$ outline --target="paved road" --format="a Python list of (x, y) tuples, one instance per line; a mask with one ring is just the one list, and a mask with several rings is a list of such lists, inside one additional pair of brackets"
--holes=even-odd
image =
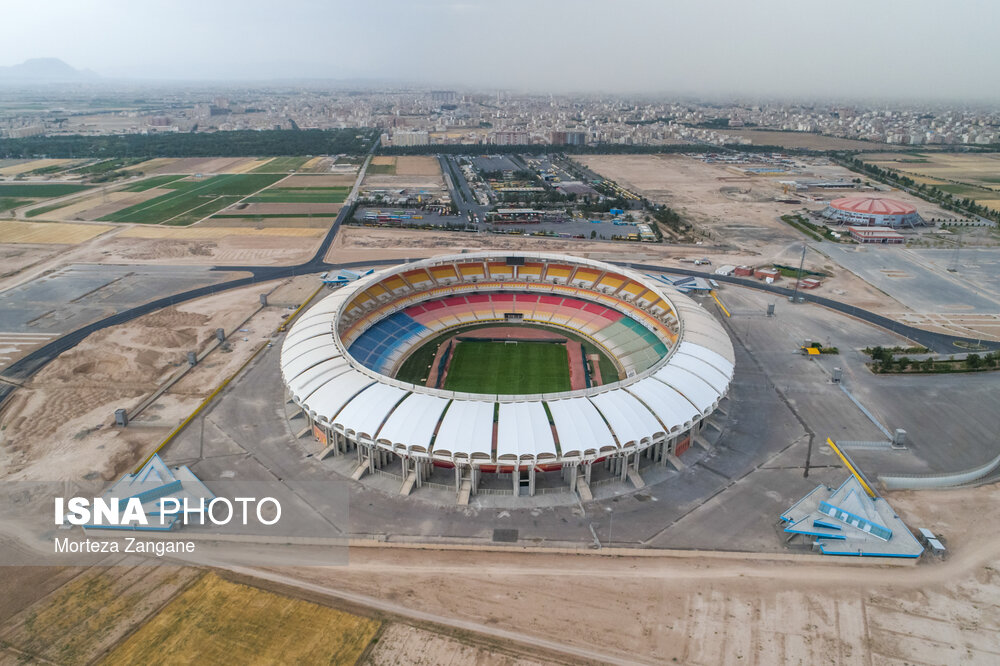
[[(897, 322), (887, 317), (844, 303), (799, 290), (797, 295), (807, 302), (814, 303), (863, 320), (891, 331), (939, 353), (947, 354), (963, 351), (953, 343), (979, 344), (991, 351), (1000, 350), (1000, 342), (984, 341), (968, 338), (935, 333)], [(778, 294), (787, 298), (793, 294), (793, 289), (767, 284), (756, 280), (730, 276), (722, 276), (711, 273), (675, 267), (643, 264), (621, 264), (638, 270), (662, 272), (699, 277)]]
[[(345, 206), (335, 220), (313, 257), (301, 265), (280, 267), (266, 266), (218, 266), (213, 270), (250, 272), (252, 276), (194, 289), (152, 301), (112, 315), (69, 333), (37, 349), (8, 367), (0, 376), (20, 382), (27, 380), (58, 355), (72, 348), (92, 333), (108, 327), (118, 325), (163, 308), (205, 296), (256, 283), (311, 273), (363, 266), (380, 266), (401, 263), (396, 259), (377, 260), (336, 264), (325, 263), (324, 258), (343, 222), (353, 210), (353, 206)], [(863, 320), (891, 331), (940, 353), (951, 353), (959, 350), (955, 342), (975, 344), (977, 340), (931, 332), (900, 323), (886, 317), (854, 306), (800, 291), (799, 296), (803, 299)], [(791, 289), (733, 276), (721, 276), (711, 273), (668, 266), (621, 263), (636, 270), (664, 272), (700, 277), (770, 292), (787, 297), (793, 293)], [(0, 405), (14, 389), (14, 385), (0, 382)], [(990, 350), (1000, 350), (1000, 342), (981, 341), (982, 346)]]

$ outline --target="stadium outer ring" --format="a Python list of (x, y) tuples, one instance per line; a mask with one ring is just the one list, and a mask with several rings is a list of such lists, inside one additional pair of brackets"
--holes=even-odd
[[(548, 253), (514, 252), (477, 252), (440, 256), (383, 269), (340, 288), (308, 311), (290, 328), (281, 350), (281, 371), (288, 395), (307, 417), (314, 436), (325, 446), (319, 458), (355, 453), (358, 465), (355, 476), (381, 469), (398, 460), (405, 488), (422, 485), (435, 466), (455, 468), (455, 490), (477, 491), (482, 473), (513, 473), (512, 492), (518, 493), (523, 471), (528, 471), (528, 494), (534, 494), (536, 472), (560, 470), (571, 491), (589, 484), (593, 464), (600, 462), (623, 481), (639, 471), (641, 462), (677, 465), (676, 455), (686, 449), (706, 419), (726, 396), (733, 373), (733, 347), (720, 323), (694, 300), (650, 276), (594, 260)], [(656, 318), (676, 326), (676, 339), (658, 362), (624, 380), (576, 391), (529, 395), (499, 395), (456, 392), (405, 383), (367, 368), (351, 355), (340, 335), (346, 309), (365, 289), (408, 271), (446, 264), (501, 262), (512, 256), (535, 262), (570, 264), (573, 276), (580, 267), (602, 270), (637, 282), (669, 305), (669, 311)], [(415, 402), (441, 401), (443, 406), (413, 412), (413, 431), (439, 437), (453, 407), (458, 412), (473, 404), (499, 404), (494, 430), (503, 431), (506, 423), (529, 421), (528, 428), (506, 428), (507, 434), (515, 432), (513, 453), (509, 435), (504, 448), (493, 433), (490, 446), (440, 446), (440, 439), (434, 444), (399, 441), (400, 437), (382, 436), (397, 411), (415, 395)], [(413, 304), (412, 300), (382, 311), (364, 329)], [(550, 292), (562, 283), (539, 281), (528, 291)], [(473, 289), (503, 291), (490, 280)], [(590, 446), (568, 442), (567, 435), (589, 440)], [(580, 428), (567, 427), (571, 415), (579, 418)], [(555, 432), (566, 427), (554, 449)], [(647, 426), (637, 433), (630, 420)], [(562, 419), (549, 413), (558, 404)], [(585, 333), (566, 326), (570, 330), (600, 344)], [(540, 412), (549, 416), (546, 424), (538, 421)], [(637, 309), (638, 302), (622, 300)], [(425, 292), (413, 288), (411, 296)]]

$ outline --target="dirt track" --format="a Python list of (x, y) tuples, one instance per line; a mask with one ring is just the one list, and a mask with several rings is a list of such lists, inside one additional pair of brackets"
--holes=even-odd
[(605, 557), (400, 549), (379, 546), (352, 550), (351, 564), (345, 568), (269, 571), (266, 576), (306, 582), (307, 587), (368, 596), (416, 618), (424, 613), (451, 619), (449, 625), (484, 632), (508, 631), (529, 643), (542, 638), (571, 646), (576, 657), (699, 664), (742, 663), (995, 663), (1000, 650), (1000, 536), (977, 529), (975, 517), (990, 511), (1000, 497), (1000, 488), (904, 494), (889, 499), (900, 507), (919, 512), (923, 522), (951, 537), (952, 558), (944, 562), (926, 561), (914, 566), (884, 566), (875, 562), (816, 557), (778, 559), (725, 554), (666, 557)]

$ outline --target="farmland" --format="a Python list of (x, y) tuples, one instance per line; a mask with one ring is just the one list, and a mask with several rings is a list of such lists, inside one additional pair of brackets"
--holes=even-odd
[(63, 196), (89, 189), (87, 185), (82, 185), (63, 183), (32, 183), (24, 184), (18, 183), (16, 184), (0, 184), (0, 197), (50, 198)]
[(211, 663), (325, 663), (354, 664), (379, 630), (380, 622), (304, 601), (294, 600), (255, 588), (224, 580), (213, 574), (205, 574), (201, 579), (174, 599), (161, 611), (116, 648), (105, 660), (106, 664)]
[(307, 162), (311, 159), (307, 157), (297, 157), (287, 156), (285, 157), (277, 157), (260, 166), (252, 170), (252, 173), (285, 173), (299, 169)]
[(141, 192), (158, 187), (162, 187), (168, 184), (181, 179), (184, 175), (164, 175), (160, 176), (155, 176), (127, 186), (121, 189), (122, 191), (135, 192)]
[(997, 201), (1000, 197), (1000, 155), (995, 153), (967, 154), (939, 153), (926, 152), (922, 153), (881, 153), (860, 155), (859, 159), (884, 169), (890, 169), (910, 177), (919, 185), (932, 186), (941, 191), (960, 199), (968, 199), (1000, 211)]
[(262, 191), (246, 200), (250, 203), (342, 203), (350, 191), (350, 187), (321, 187), (317, 188), (299, 187), (273, 188)]
[(101, 221), (155, 224), (187, 225), (209, 216), (247, 196), (280, 180), (281, 175), (251, 174), (235, 174), (210, 177), (202, 180), (191, 180), (175, 181), (165, 185), (171, 192), (102, 217)]

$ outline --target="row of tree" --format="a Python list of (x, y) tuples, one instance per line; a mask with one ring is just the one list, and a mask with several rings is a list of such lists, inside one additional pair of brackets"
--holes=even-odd
[(0, 156), (7, 159), (44, 157), (57, 158), (83, 158), (92, 157), (115, 158), (146, 157), (234, 157), (300, 155), (364, 154), (378, 138), (375, 129), (334, 129), (330, 130), (248, 130), (190, 133), (139, 134), (94, 136), (70, 135), (38, 136), (14, 139), (0, 139)]

